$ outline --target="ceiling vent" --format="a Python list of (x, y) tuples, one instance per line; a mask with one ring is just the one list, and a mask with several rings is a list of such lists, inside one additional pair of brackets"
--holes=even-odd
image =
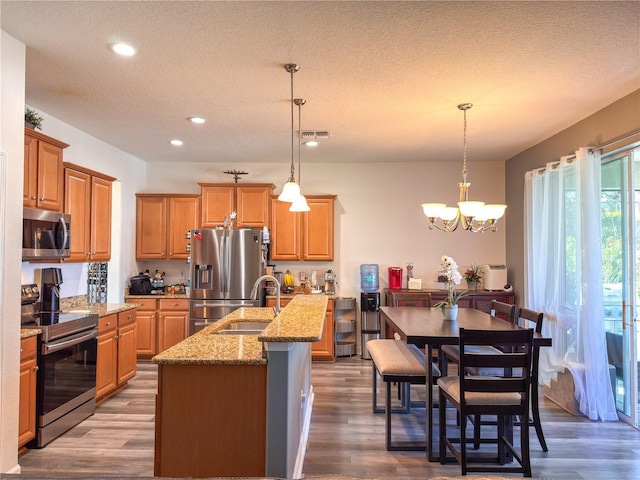
[(330, 133), (325, 130), (300, 130), (301, 139), (305, 140), (314, 139), (330, 139)]

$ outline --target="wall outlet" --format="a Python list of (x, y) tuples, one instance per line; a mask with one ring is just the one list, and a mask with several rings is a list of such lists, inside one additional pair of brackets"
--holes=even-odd
[(181, 280), (185, 280), (186, 276), (185, 271), (181, 271), (180, 274), (180, 278)]

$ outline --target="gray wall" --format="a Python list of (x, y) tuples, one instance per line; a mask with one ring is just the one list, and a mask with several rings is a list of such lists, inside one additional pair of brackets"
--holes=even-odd
[(524, 219), (524, 176), (527, 171), (544, 166), (546, 163), (559, 160), (561, 156), (573, 154), (577, 148), (584, 146), (600, 146), (625, 135), (640, 130), (640, 90), (637, 90), (574, 125), (510, 159), (506, 163), (505, 175), (506, 183), (506, 203), (509, 207), (511, 219), (506, 225), (506, 260), (509, 270), (509, 277), (518, 296), (517, 302), (522, 303), (524, 291), (524, 222), (514, 221), (517, 216)]

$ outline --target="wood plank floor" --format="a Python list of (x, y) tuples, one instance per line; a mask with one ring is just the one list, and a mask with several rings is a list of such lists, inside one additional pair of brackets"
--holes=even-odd
[[(457, 476), (460, 472), (459, 465), (428, 463), (423, 452), (386, 452), (384, 445), (384, 415), (371, 413), (371, 362), (356, 357), (339, 359), (336, 363), (313, 363), (312, 375), (315, 396), (311, 426), (304, 468), (305, 476), (340, 474), (381, 479), (426, 479), (441, 476)], [(97, 408), (96, 414), (57, 439), (43, 449), (29, 451), (18, 459), (24, 475), (32, 475), (78, 477), (83, 476), (153, 476), (154, 408), (156, 385), (156, 366), (149, 363), (140, 363), (138, 374), (123, 391)], [(575, 479), (603, 479), (630, 480), (640, 478), (640, 432), (623, 422), (601, 423), (570, 415), (548, 400), (541, 398), (541, 414), (549, 452), (543, 453), (532, 430), (531, 443), (533, 476), (556, 480)], [(424, 435), (425, 409), (414, 409), (412, 415), (394, 415), (394, 436), (408, 432), (406, 438), (419, 439)], [(420, 397), (425, 387), (414, 388), (414, 397)]]

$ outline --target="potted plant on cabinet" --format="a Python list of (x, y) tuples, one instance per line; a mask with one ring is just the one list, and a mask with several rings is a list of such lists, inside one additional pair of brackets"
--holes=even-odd
[(25, 110), (25, 127), (33, 129), (42, 129), (42, 124), (43, 118), (39, 116), (37, 112), (27, 107)]
[(463, 275), (467, 283), (468, 290), (476, 292), (478, 290), (479, 282), (482, 278), (480, 269), (478, 265), (472, 263), (472, 266), (466, 270)]

